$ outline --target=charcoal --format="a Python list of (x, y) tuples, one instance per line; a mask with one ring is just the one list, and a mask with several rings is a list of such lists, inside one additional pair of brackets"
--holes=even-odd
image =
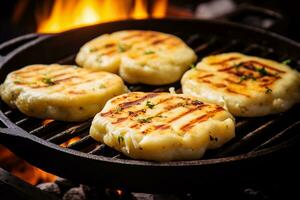
[(87, 200), (85, 193), (82, 188), (83, 187), (75, 187), (77, 188), (72, 188), (69, 190), (64, 194), (62, 199), (65, 200)]
[(61, 191), (59, 187), (56, 183), (52, 182), (47, 182), (49, 183), (42, 183), (37, 185), (36, 187), (46, 192), (48, 192), (54, 194), (58, 196), (61, 194)]
[(74, 187), (75, 187), (79, 186), (66, 179), (59, 177), (55, 180), (55, 182), (59, 187), (60, 188), (62, 193), (64, 193), (70, 189)]

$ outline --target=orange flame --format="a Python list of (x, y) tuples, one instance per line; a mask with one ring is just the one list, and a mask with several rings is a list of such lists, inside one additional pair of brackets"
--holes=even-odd
[(78, 137), (75, 137), (73, 138), (72, 138), (69, 140), (65, 142), (60, 145), (62, 147), (67, 147), (72, 144), (76, 142), (82, 138)]
[(165, 16), (167, 10), (168, 0), (153, 0), (151, 4), (146, 0), (75, 0), (54, 0), (53, 6), (49, 16), (45, 15), (44, 9), (38, 10), (37, 14), (38, 28), (38, 32), (48, 33), (52, 33), (59, 32), (70, 29), (93, 24), (110, 21), (132, 18), (137, 19), (141, 19), (151, 17), (160, 18)]
[(55, 181), (57, 177), (54, 175), (41, 170), (41, 169), (37, 168), (33, 166), (21, 159), (16, 156), (10, 151), (4, 147), (0, 145), (0, 166), (5, 168), (11, 172), (12, 174), (29, 183), (33, 185), (36, 185), (37, 183), (46, 182), (51, 182)]

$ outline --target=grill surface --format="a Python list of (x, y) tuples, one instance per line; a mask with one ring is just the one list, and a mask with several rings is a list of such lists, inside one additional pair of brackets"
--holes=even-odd
[[(58, 121), (37, 119), (26, 116), (15, 109), (10, 108), (1, 101), (1, 110), (10, 121), (30, 134), (42, 139), (43, 144), (45, 141), (61, 146), (57, 149), (64, 148), (75, 150), (68, 153), (82, 157), (77, 151), (84, 153), (88, 158), (103, 160), (103, 158), (108, 158), (111, 163), (125, 163), (127, 168), (130, 165), (148, 165), (152, 167), (158, 166), (177, 166), (200, 165), (207, 165), (211, 163), (225, 163), (230, 161), (237, 156), (240, 160), (246, 155), (250, 155), (261, 151), (266, 152), (271, 151), (281, 145), (289, 144), (295, 141), (300, 125), (299, 105), (295, 106), (287, 112), (266, 117), (248, 118), (236, 118), (236, 137), (220, 149), (206, 152), (204, 158), (198, 161), (185, 161), (162, 163), (158, 163), (132, 160), (107, 146), (96, 142), (88, 135), (91, 120), (77, 123), (70, 123)], [(243, 53), (272, 59), (281, 62), (287, 59), (292, 59), (291, 66), (295, 68), (299, 71), (300, 68), (299, 61), (288, 52), (284, 53), (280, 52), (269, 44), (265, 45), (260, 39), (255, 42), (249, 41), (245, 38), (241, 38), (234, 36), (218, 34), (213, 30), (212, 33), (202, 32), (196, 29), (186, 30), (167, 30), (158, 27), (157, 29), (163, 31), (170, 32), (182, 38), (188, 45), (194, 49), (200, 59), (204, 56), (220, 53), (234, 51)], [(167, 92), (169, 87), (174, 87), (179, 94), (181, 90), (179, 82), (174, 84), (160, 87), (141, 85), (127, 85), (131, 91), (142, 91)], [(78, 49), (74, 49), (72, 52), (68, 52), (58, 59), (46, 60), (44, 62), (66, 64), (75, 64), (74, 59)], [(51, 171), (47, 165), (49, 164), (41, 164), (41, 166)], [(2, 70), (2, 76), (7, 73), (7, 70)], [(17, 68), (20, 66), (15, 66), (12, 68)]]

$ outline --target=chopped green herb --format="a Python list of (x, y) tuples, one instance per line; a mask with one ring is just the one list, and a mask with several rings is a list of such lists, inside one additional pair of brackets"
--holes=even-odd
[(55, 82), (50, 78), (44, 78), (43, 77), (42, 82), (48, 85), (55, 85)]
[(260, 73), (261, 76), (265, 76), (270, 75), (270, 73), (266, 71), (265, 67), (261, 67), (263, 68), (256, 68), (256, 71)]
[(243, 75), (240, 77), (240, 81), (237, 83), (242, 83), (243, 81), (251, 79), (255, 81), (257, 79), (251, 74), (247, 75)]
[(94, 48), (90, 48), (89, 50), (91, 53), (97, 51), (99, 49), (95, 47)]
[(155, 106), (151, 101), (147, 101), (146, 104), (146, 106), (150, 108), (151, 109)]
[(147, 118), (142, 118), (138, 119), (138, 122), (143, 123), (147, 123), (151, 122), (151, 121), (153, 117), (149, 117)]
[(237, 63), (239, 64), (234, 64), (233, 67), (238, 70), (242, 65), (243, 67), (243, 63)]
[(291, 59), (287, 59), (283, 61), (282, 60), (282, 64), (286, 65), (290, 64), (292, 60)]
[(188, 66), (192, 69), (196, 68), (196, 65), (195, 64), (191, 64)]
[(124, 137), (120, 135), (118, 137), (118, 142), (120, 145), (123, 141), (124, 143)]
[(122, 43), (118, 43), (118, 46), (117, 47), (119, 52), (124, 52), (130, 48), (131, 47), (127, 44)]
[(145, 55), (154, 54), (155, 52), (156, 51), (148, 50), (144, 52)]
[(266, 86), (266, 90), (265, 93), (268, 94), (272, 93), (272, 89), (271, 89), (267, 87)]
[(15, 80), (14, 83), (17, 84), (22, 84), (23, 82), (19, 80)]

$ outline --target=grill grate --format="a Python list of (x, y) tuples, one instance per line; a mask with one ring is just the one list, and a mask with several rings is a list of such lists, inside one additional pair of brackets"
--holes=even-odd
[[(297, 113), (300, 106), (297, 105), (286, 113), (279, 114), (266, 117), (250, 118), (237, 118), (236, 129), (236, 137), (220, 149), (210, 151), (206, 153), (203, 159), (217, 158), (260, 150), (274, 144), (281, 143), (285, 137), (292, 137), (295, 133), (294, 129), (299, 129), (300, 125), (300, 117)], [(11, 109), (1, 101), (1, 109), (6, 116), (17, 125), (24, 129), (31, 134), (61, 146), (90, 154), (110, 157), (114, 159), (131, 159), (103, 144), (96, 143), (88, 134), (91, 120), (78, 123), (71, 123), (56, 121), (49, 121), (47, 123), (43, 120), (28, 117), (21, 113), (15, 109)], [(249, 44), (244, 41), (236, 40), (230, 40), (226, 38), (221, 39), (213, 35), (208, 37), (198, 34), (194, 34), (189, 36), (182, 33), (174, 33), (186, 41), (187, 44), (195, 50), (199, 58), (212, 54), (233, 51), (241, 52), (246, 54), (264, 57), (276, 60), (280, 62), (288, 58), (288, 55), (277, 55), (272, 48), (265, 47), (258, 44)], [(131, 91), (152, 91), (157, 92), (168, 91), (169, 86), (175, 87), (177, 92), (181, 92), (180, 83), (159, 87), (140, 85), (127, 85)], [(61, 64), (75, 64), (74, 60), (76, 53), (55, 62)], [(296, 61), (292, 61), (292, 66), (299, 70), (300, 68)], [(81, 138), (73, 143), (70, 141), (77, 137)]]

